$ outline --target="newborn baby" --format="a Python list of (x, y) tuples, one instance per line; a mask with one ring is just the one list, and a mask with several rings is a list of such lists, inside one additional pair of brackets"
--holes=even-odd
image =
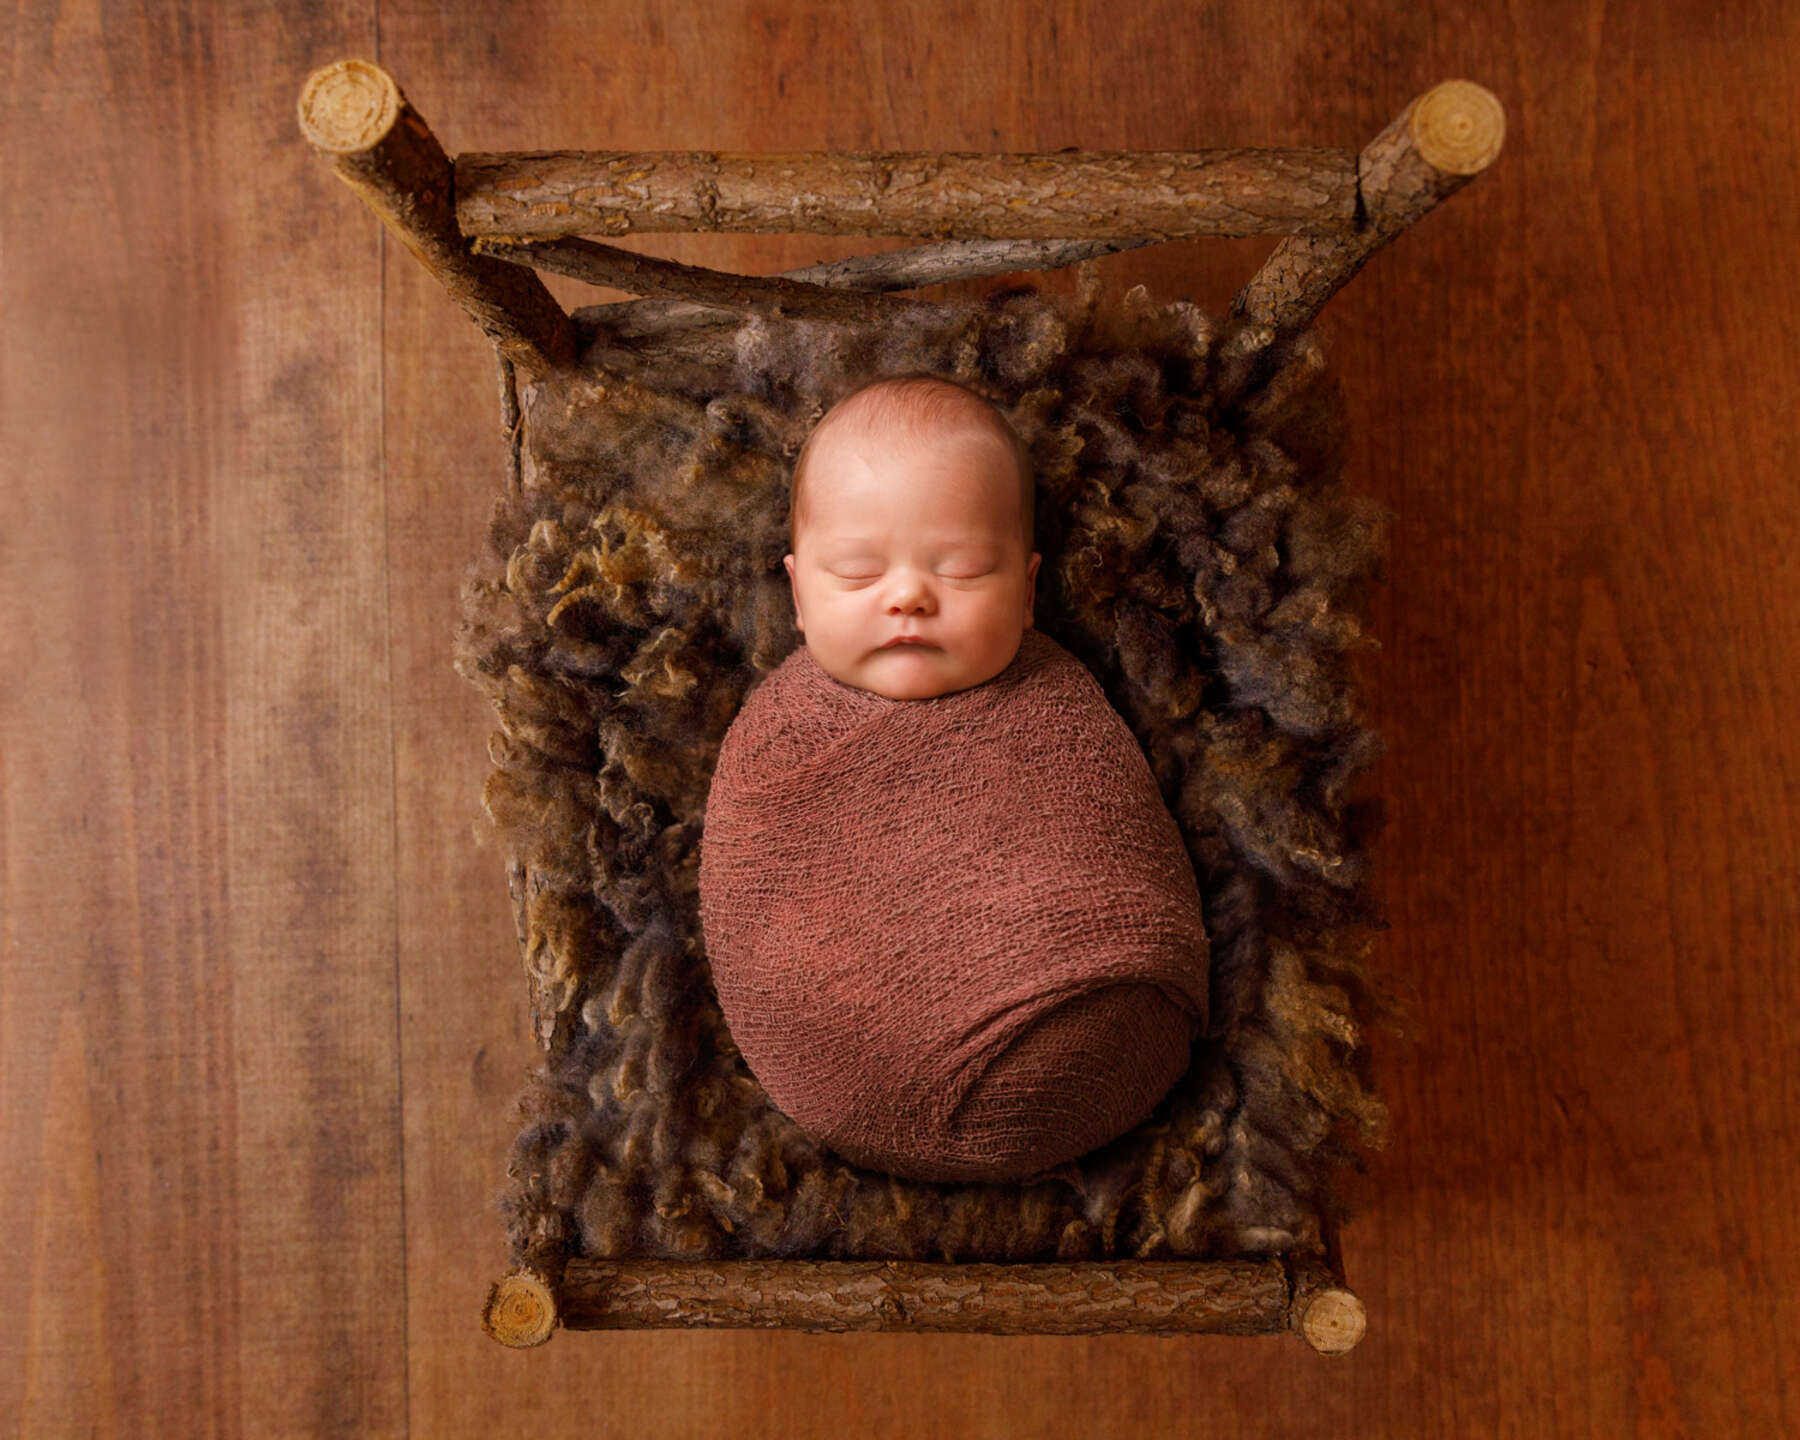
[(878, 380), (838, 402), (810, 435), (795, 464), (787, 570), (803, 644), (752, 692), (725, 737), (709, 791), (699, 867), (702, 926), (720, 1003), (744, 1059), (780, 1110), (852, 1162), (914, 1179), (1018, 1180), (1090, 1151), (1138, 1125), (1187, 1069), (1190, 1045), (1206, 1025), (1208, 951), (1196, 881), (1182, 840), (1135, 738), (1083, 664), (1034, 626), (1033, 482), (1027, 453), (1000, 412), (973, 392), (934, 376)]

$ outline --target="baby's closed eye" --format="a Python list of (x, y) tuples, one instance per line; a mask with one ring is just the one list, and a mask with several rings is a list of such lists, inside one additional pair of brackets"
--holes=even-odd
[[(985, 570), (976, 572), (959, 571), (953, 572), (938, 572), (938, 578), (948, 583), (965, 584), (976, 584), (991, 577), (994, 572)], [(834, 578), (847, 588), (856, 588), (867, 585), (879, 578), (879, 574), (846, 574), (832, 571)]]

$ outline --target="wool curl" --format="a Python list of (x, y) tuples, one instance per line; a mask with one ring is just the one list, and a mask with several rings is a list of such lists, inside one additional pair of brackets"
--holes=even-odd
[[(594, 347), (584, 365), (523, 388), (524, 475), (495, 505), (488, 554), (466, 580), (456, 666), (498, 713), (483, 802), (507, 853), (542, 1061), (529, 1073), (499, 1208), (516, 1258), (551, 1247), (573, 1257), (1005, 1260), (1216, 1257), (1312, 1249), (1357, 1209), (1339, 1182), (1386, 1142), (1387, 1114), (1370, 1081), (1368, 1033), (1398, 1012), (1366, 964), (1383, 919), (1366, 866), (1381, 807), (1349, 792), (1382, 747), (1362, 715), (1354, 658), (1373, 645), (1358, 614), (1384, 554), (1388, 512), (1343, 488), (1344, 404), (1314, 336), (1302, 335), (1252, 394), (1228, 393), (1220, 378), (1245, 336), (1184, 301), (1157, 304), (1139, 288), (1111, 303), (1069, 302), (1027, 286), (862, 325), (750, 317), (711, 363)], [(1193, 860), (1212, 944), (1211, 1020), (1187, 1074), (1134, 1132), (1022, 1183), (906, 1181), (848, 1163), (775, 1108), (742, 1061), (716, 999), (699, 924), (697, 870), (707, 786), (726, 729), (750, 690), (800, 643), (784, 568), (791, 464), (808, 432), (835, 400), (870, 378), (916, 370), (948, 375), (993, 400), (1030, 448), (1037, 476), (1038, 624), (1086, 664), (1139, 741)]]

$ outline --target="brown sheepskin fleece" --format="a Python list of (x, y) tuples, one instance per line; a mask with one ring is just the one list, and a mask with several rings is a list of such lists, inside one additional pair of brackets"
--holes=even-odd
[[(1386, 1112), (1370, 1086), (1366, 1034), (1392, 1007), (1363, 964), (1383, 921), (1365, 867), (1380, 808), (1347, 792), (1381, 747), (1364, 720), (1354, 670), (1365, 584), (1378, 576), (1387, 512), (1342, 486), (1343, 402), (1312, 335), (1303, 336), (1260, 388), (1222, 399), (1220, 380), (1246, 336), (1184, 302), (1157, 304), (1139, 289), (1101, 305), (1087, 286), (1073, 302), (1023, 286), (865, 326), (752, 317), (705, 348), (678, 338), (627, 349), (598, 334), (582, 367), (522, 388), (524, 471), (495, 506), (488, 558), (467, 583), (456, 663), (497, 709), (484, 802), (506, 849), (543, 1059), (518, 1100), (519, 1132), (499, 1202), (516, 1258), (548, 1250), (581, 1257), (914, 1259), (952, 1262), (1216, 1257), (1320, 1248), (1322, 1219), (1342, 1223), (1353, 1208), (1335, 1180), (1385, 1141)], [(785, 571), (790, 467), (810, 428), (836, 399), (870, 378), (917, 370), (948, 375), (994, 400), (1030, 447), (1037, 472), (1038, 626), (1085, 663), (1140, 743), (1193, 861), (1212, 945), (1210, 1023), (1186, 1075), (1141, 1126), (1086, 1156), (1014, 1183), (901, 1180), (842, 1160), (773, 1107), (736, 1050), (715, 996), (697, 912), (697, 860), (708, 782), (724, 733), (748, 692), (799, 644)]]

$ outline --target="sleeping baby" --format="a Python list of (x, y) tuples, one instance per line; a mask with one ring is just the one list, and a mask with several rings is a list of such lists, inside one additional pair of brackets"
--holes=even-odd
[(1080, 1156), (1138, 1126), (1184, 1073), (1207, 1016), (1208, 948), (1194, 870), (1139, 744), (1085, 665), (1033, 625), (1036, 553), (1030, 456), (1000, 411), (973, 391), (933, 375), (876, 380), (840, 400), (816, 426), (797, 457), (790, 501), (791, 553), (784, 557), (803, 643), (750, 693), (723, 742), (707, 799), (699, 877), (703, 936), (721, 1006), (743, 1058), (779, 1109), (850, 1162), (918, 1180), (1015, 1182)]

